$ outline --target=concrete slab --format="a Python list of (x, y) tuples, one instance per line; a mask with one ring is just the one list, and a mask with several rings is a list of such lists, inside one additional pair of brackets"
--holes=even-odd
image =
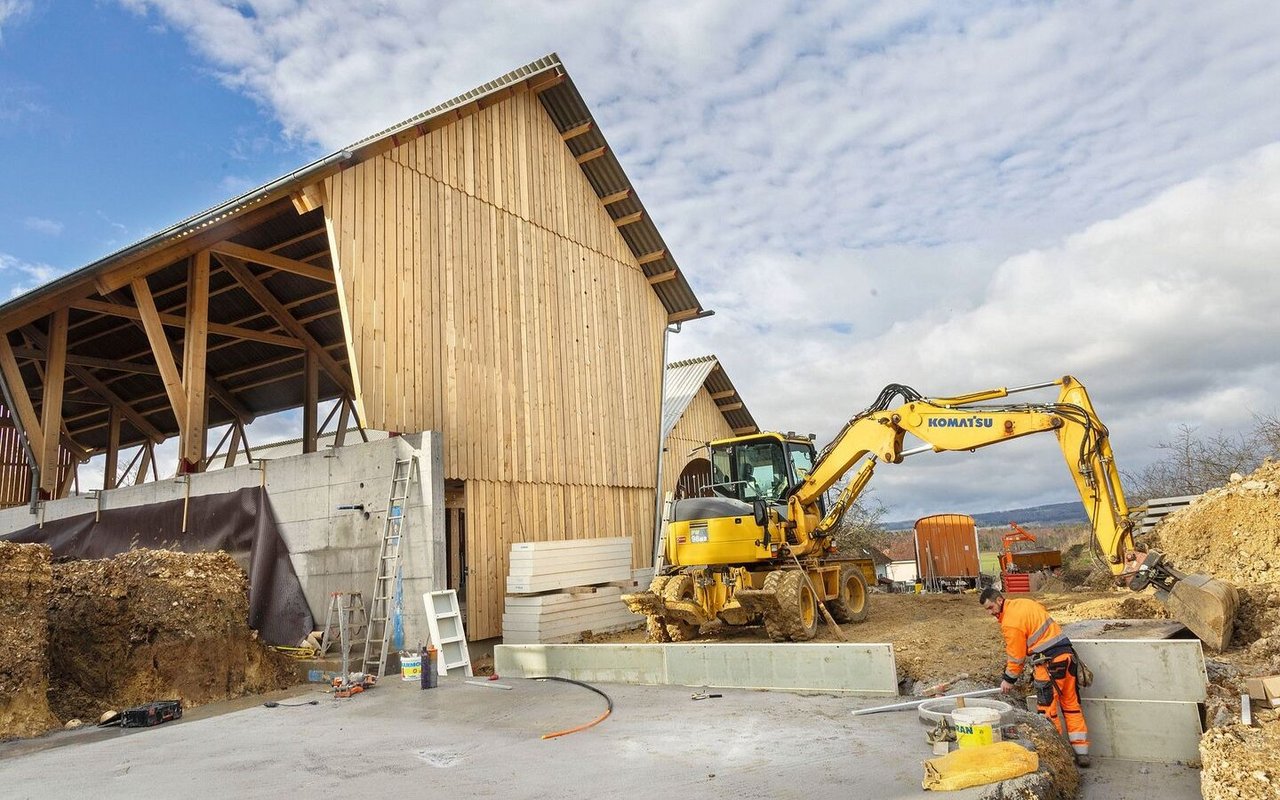
[(1147, 700), (1203, 702), (1206, 697), (1208, 678), (1200, 641), (1196, 640), (1073, 640), (1071, 641), (1080, 657), (1093, 671), (1095, 678), (1093, 685), (1081, 691), (1082, 697), (1102, 699)]
[(1082, 698), (1081, 704), (1089, 730), (1091, 754), (1099, 757), (1151, 763), (1199, 763), (1198, 743), (1202, 732), (1199, 707), (1196, 703), (1129, 700), (1105, 700)]
[[(0, 781), (6, 798), (95, 797), (274, 798), (332, 792), (347, 796), (552, 798), (557, 797), (804, 797), (808, 800), (857, 797), (921, 798), (922, 762), (932, 755), (914, 713), (851, 717), (850, 708), (879, 700), (725, 689), (722, 698), (693, 701), (687, 688), (598, 684), (614, 700), (614, 714), (593, 729), (546, 741), (540, 735), (591, 721), (605, 709), (602, 697), (575, 685), (502, 678), (512, 691), (466, 685), (461, 678), (443, 678), (439, 689), (423, 692), (413, 683), (393, 681), (345, 702), (318, 693), (272, 698), (293, 703), (319, 698), (317, 706), (263, 708), (261, 696), (192, 710), (183, 720), (148, 729), (71, 730), (37, 740), (0, 744)], [(1110, 761), (1083, 774), (1083, 799), (1157, 797), (1182, 800), (1198, 796), (1198, 772)], [(947, 793), (953, 800), (973, 800), (984, 788)]]

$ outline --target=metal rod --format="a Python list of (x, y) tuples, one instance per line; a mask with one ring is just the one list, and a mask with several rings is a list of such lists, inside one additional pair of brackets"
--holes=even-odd
[(906, 458), (906, 457), (922, 453), (934, 451), (934, 445), (926, 444), (918, 447), (903, 451), (899, 454), (901, 458)]
[(1059, 385), (1061, 385), (1061, 380), (1052, 381), (1006, 389), (1006, 394), (1010, 394), (1041, 389)]
[(902, 703), (854, 710), (851, 715), (858, 716), (888, 711), (905, 710), (915, 708), (928, 701), (952, 698), (962, 698), (991, 696), (1001, 692), (1001, 688), (995, 688), (934, 697), (924, 698)]

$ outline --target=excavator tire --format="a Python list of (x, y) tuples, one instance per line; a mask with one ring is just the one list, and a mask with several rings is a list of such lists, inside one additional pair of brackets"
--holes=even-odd
[[(779, 607), (777, 611), (768, 611), (763, 614), (763, 620), (766, 633), (772, 641), (784, 641), (788, 638), (790, 627), (784, 608)], [(762, 584), (762, 591), (779, 594), (781, 583), (784, 577), (784, 571), (774, 571), (767, 574)]]
[(778, 586), (781, 615), (788, 625), (788, 636), (795, 641), (808, 641), (816, 635), (819, 615), (816, 598), (805, 573), (799, 570), (785, 572)]
[[(670, 577), (663, 590), (663, 597), (668, 600), (693, 600), (695, 596), (695, 585), (692, 575), (678, 574)], [(667, 620), (665, 627), (670, 642), (689, 641), (697, 636), (699, 632), (699, 626), (683, 620)]]
[[(665, 618), (657, 616), (646, 616), (646, 629), (648, 641), (654, 643), (666, 643), (671, 641), (670, 637), (667, 632)], [(654, 594), (662, 596), (666, 586), (670, 580), (670, 576), (655, 576), (650, 584), (649, 591)]]
[(840, 579), (841, 583), (838, 597), (827, 601), (827, 607), (837, 624), (863, 622), (868, 616), (868, 591), (861, 570), (856, 567), (842, 569)]

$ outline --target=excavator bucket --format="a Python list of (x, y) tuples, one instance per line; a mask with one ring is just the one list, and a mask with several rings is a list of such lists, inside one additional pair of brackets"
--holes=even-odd
[(1169, 609), (1172, 617), (1186, 625), (1210, 650), (1221, 651), (1227, 647), (1231, 639), (1239, 601), (1235, 587), (1223, 581), (1201, 574), (1188, 574), (1174, 584), (1169, 592), (1156, 593)]

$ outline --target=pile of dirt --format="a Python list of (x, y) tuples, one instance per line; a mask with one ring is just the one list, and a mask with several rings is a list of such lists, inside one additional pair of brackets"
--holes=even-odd
[(1169, 619), (1169, 614), (1166, 608), (1156, 599), (1151, 591), (1139, 594), (1126, 590), (1116, 590), (1108, 596), (1079, 601), (1072, 597), (1040, 598), (1052, 612), (1054, 619), (1062, 623), (1092, 619)]
[(1202, 763), (1201, 782), (1202, 797), (1206, 800), (1257, 800), (1280, 797), (1280, 761), (1277, 756), (1280, 751), (1280, 725), (1274, 724), (1257, 729), (1237, 724), (1209, 729), (1202, 737), (1199, 745)]
[(281, 688), (298, 682), (293, 662), (264, 646), (248, 627), (248, 587), (246, 575), (226, 553), (189, 554), (166, 551), (134, 550), (111, 559), (69, 562), (53, 566), (54, 589), (49, 605), (50, 702), (60, 718), (96, 719), (101, 713), (163, 699), (182, 698), (186, 707)]
[(1039, 760), (1039, 770), (1034, 773), (998, 783), (990, 787), (981, 795), (980, 800), (1070, 800), (1078, 795), (1079, 777), (1073, 753), (1061, 736), (1045, 718), (1037, 714), (1015, 709), (1009, 717), (1018, 730), (1018, 738), (1031, 741)]
[(41, 545), (0, 542), (0, 740), (39, 735), (60, 724), (50, 710), (47, 698), (48, 680), (48, 602), (52, 585), (50, 548)]

